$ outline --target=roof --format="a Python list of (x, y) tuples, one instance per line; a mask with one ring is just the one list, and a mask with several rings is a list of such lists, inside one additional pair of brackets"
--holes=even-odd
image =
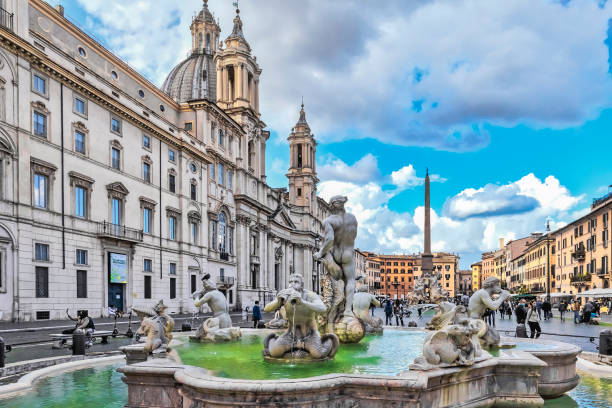
[(216, 67), (212, 55), (205, 53), (194, 52), (186, 59), (181, 62), (170, 71), (162, 86), (162, 90), (177, 102), (185, 102), (190, 100), (205, 99), (215, 102), (216, 98)]

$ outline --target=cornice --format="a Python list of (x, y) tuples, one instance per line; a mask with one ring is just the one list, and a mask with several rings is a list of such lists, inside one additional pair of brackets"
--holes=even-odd
[(166, 143), (189, 152), (203, 161), (211, 163), (211, 158), (185, 141), (174, 136), (150, 122), (143, 121), (137, 113), (121, 104), (76, 75), (52, 60), (43, 53), (17, 35), (5, 30), (0, 30), (0, 44), (28, 61), (39, 70), (43, 72), (98, 103), (118, 115), (162, 140)]

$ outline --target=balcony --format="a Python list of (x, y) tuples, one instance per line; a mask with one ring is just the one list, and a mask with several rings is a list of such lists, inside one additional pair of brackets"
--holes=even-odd
[(229, 253), (225, 252), (221, 252), (219, 256), (220, 258), (220, 260), (227, 261), (229, 261)]
[(580, 262), (582, 262), (585, 260), (586, 252), (584, 247), (581, 247), (571, 254), (571, 256)]
[(570, 281), (572, 286), (574, 286), (579, 287), (584, 286), (588, 283), (590, 283), (592, 279), (592, 275), (588, 273), (587, 274), (579, 275), (574, 275), (570, 276)]
[(13, 31), (13, 13), (9, 13), (6, 9), (0, 8), (0, 27), (1, 27), (10, 31)]
[(607, 267), (606, 269), (602, 268), (598, 268), (596, 271), (597, 275), (600, 276), (607, 275), (608, 273)]
[(226, 276), (222, 275), (217, 277), (217, 281), (216, 282), (217, 288), (224, 289), (228, 289), (232, 287), (234, 285), (235, 279), (234, 277)]
[(97, 235), (101, 238), (112, 238), (125, 241), (134, 243), (143, 241), (143, 232), (144, 231), (126, 227), (121, 225), (111, 224), (113, 223), (104, 222), (98, 224), (98, 230)]

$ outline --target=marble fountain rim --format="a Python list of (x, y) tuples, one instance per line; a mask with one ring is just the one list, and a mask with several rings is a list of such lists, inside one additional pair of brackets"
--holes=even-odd
[(121, 361), (125, 361), (125, 356), (121, 354), (116, 355), (91, 358), (87, 358), (49, 366), (32, 371), (19, 378), (16, 382), (0, 386), (0, 400), (17, 396), (27, 392), (34, 388), (37, 382), (47, 377), (72, 371), (98, 366), (104, 366), (113, 364)]

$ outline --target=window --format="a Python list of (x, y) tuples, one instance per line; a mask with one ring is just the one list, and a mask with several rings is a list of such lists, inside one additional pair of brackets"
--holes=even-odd
[(169, 274), (174, 275), (176, 275), (176, 263), (171, 262), (169, 265)]
[(121, 205), (122, 204), (121, 200), (117, 198), (113, 198), (112, 201), (112, 223), (116, 225), (121, 225), (121, 220), (122, 216)]
[(213, 163), (212, 162), (209, 166), (209, 177), (213, 180), (215, 180), (215, 164)]
[(193, 273), (190, 277), (190, 289), (191, 289), (190, 293), (192, 293), (196, 292), (197, 288), (197, 283), (196, 285), (197, 280), (195, 279), (197, 279), (196, 275), (193, 275)]
[(74, 136), (75, 134), (75, 151), (84, 154), (86, 153), (85, 144), (85, 134), (79, 131), (75, 131)]
[(230, 189), (232, 188), (232, 171), (228, 169), (227, 172), (227, 188)]
[(197, 167), (195, 163), (193, 162), (192, 161), (189, 165), (190, 170), (194, 173), (197, 171)]
[(121, 120), (113, 116), (111, 116), (111, 132), (121, 135), (122, 127)]
[(118, 75), (116, 71), (112, 70), (114, 71), (111, 71), (111, 77), (115, 80), (119, 79), (118, 78)]
[(302, 146), (303, 145), (299, 144), (297, 146), (297, 167), (300, 168), (302, 167)]
[(173, 150), (169, 150), (168, 153), (169, 161), (174, 162), (175, 162), (175, 151)]
[(141, 88), (138, 92), (138, 95), (142, 98), (144, 98), (145, 94), (143, 90)]
[(603, 256), (601, 262), (601, 272), (602, 274), (606, 274), (608, 271), (608, 258), (607, 256)]
[(300, 197), (302, 196), (302, 190), (301, 188), (297, 188), (297, 196)]
[(48, 267), (38, 267), (38, 265), (35, 269), (35, 294), (37, 298), (49, 298), (48, 277)]
[(34, 135), (46, 138), (47, 136), (47, 116), (44, 114), (34, 110), (33, 115), (33, 127)]
[(86, 250), (80, 249), (76, 249), (76, 264), (79, 265), (87, 265), (88, 261), (88, 251)]
[(169, 191), (173, 193), (175, 193), (175, 177), (173, 174), (169, 174)]
[(228, 147), (228, 151), (231, 155), (232, 152), (233, 138), (231, 135), (228, 135), (228, 141), (227, 145)]
[(143, 179), (148, 183), (152, 182), (151, 181), (151, 168), (150, 164), (145, 162), (144, 164), (143, 162)]
[(111, 153), (111, 162), (112, 168), (119, 170), (120, 170), (120, 150), (116, 148), (112, 148)]
[(37, 73), (33, 73), (33, 77), (32, 81), (33, 87), (33, 91), (41, 95), (46, 97), (47, 95), (47, 79), (41, 75)]
[(77, 217), (81, 217), (85, 218), (87, 215), (87, 190), (84, 188), (76, 185), (75, 190), (75, 214)]
[(34, 206), (40, 208), (48, 208), (48, 196), (49, 192), (48, 181), (48, 176), (36, 173), (34, 175), (34, 187), (33, 185), (34, 193)]
[(169, 239), (172, 240), (176, 240), (176, 218), (172, 216), (170, 216), (169, 219)]
[(225, 216), (223, 212), (220, 212), (218, 218), (218, 229), (219, 251), (226, 254), (226, 220)]
[(222, 129), (219, 129), (218, 134), (218, 140), (219, 146), (223, 146), (224, 144), (224, 140), (223, 133)]
[(147, 149), (151, 149), (151, 141), (150, 136), (146, 135), (143, 135), (143, 147)]
[(184, 125), (184, 130), (188, 132), (191, 132), (193, 129), (193, 123), (191, 122), (186, 122)]
[(191, 222), (190, 225), (191, 239), (191, 243), (195, 245), (197, 244), (197, 238), (198, 224), (195, 222)]
[(33, 258), (37, 261), (49, 261), (49, 244), (35, 243), (35, 258)]
[(197, 187), (196, 183), (192, 182), (190, 186), (190, 196), (191, 200), (196, 201), (197, 199)]
[(152, 213), (151, 209), (147, 208), (143, 208), (143, 232), (150, 235), (151, 231), (152, 217)]
[(77, 298), (87, 298), (87, 271), (85, 270), (77, 270), (76, 282), (77, 286)]
[(73, 99), (73, 109), (74, 113), (75, 113), (82, 116), (86, 116), (87, 114), (87, 107), (86, 100), (83, 98), (79, 96), (74, 96)]
[(151, 299), (151, 276), (146, 275), (145, 277), (144, 275), (144, 298), (147, 299)]
[(152, 260), (150, 259), (145, 258), (143, 261), (143, 268), (144, 272), (152, 272)]
[(176, 278), (170, 278), (170, 299), (175, 299), (176, 297)]

